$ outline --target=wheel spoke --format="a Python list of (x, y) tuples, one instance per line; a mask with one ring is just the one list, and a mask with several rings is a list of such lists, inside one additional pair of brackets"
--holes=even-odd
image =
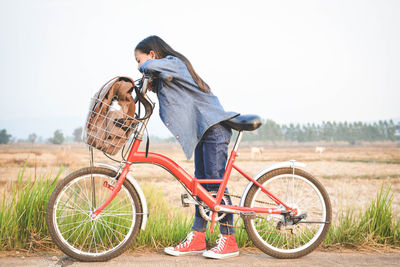
[[(90, 220), (89, 218), (83, 225), (81, 228), (81, 231), (78, 236), (74, 242), (74, 243), (73, 247), (74, 246), (77, 240), (78, 240), (84, 229), (85, 226), (86, 228), (86, 224), (91, 221)], [(68, 239), (66, 239), (67, 242), (69, 238), (73, 236), (72, 235), (76, 232), (77, 229), (79, 229), (79, 226), (74, 232), (74, 233), (71, 234)]]
[[(76, 196), (80, 198), (83, 202), (83, 203), (90, 204), (81, 196), (80, 196), (79, 192), (74, 191), (76, 190), (71, 189), (71, 187), (67, 188), (71, 191), (73, 191), (74, 194), (71, 196)], [(90, 205), (89, 206), (90, 208)]]
[(119, 212), (107, 212), (103, 213), (102, 211), (101, 215), (104, 216), (116, 216), (123, 215), (127, 216), (126, 215), (130, 216), (133, 215), (133, 212), (125, 212), (127, 213)]
[[(83, 251), (84, 247), (84, 246), (89, 236), (90, 235), (87, 235), (84, 241), (81, 246)], [(84, 229), (84, 228), (83, 226), (81, 232), (75, 241), (73, 245), (74, 247), (76, 243)], [(91, 226), (92, 229), (93, 225), (93, 223)], [(86, 228), (86, 223), (85, 226)]]
[[(61, 233), (62, 235), (75, 229), (75, 230), (70, 236), (74, 233), (75, 233), (76, 230), (80, 228), (79, 227), (82, 225), (78, 225), (65, 231)], [(85, 222), (85, 224), (87, 220), (88, 222), (88, 219), (86, 219)]]
[(117, 236), (116, 236), (114, 232), (118, 232), (116, 231), (115, 231), (111, 228), (110, 228), (106, 222), (101, 220), (100, 218), (99, 221), (103, 226), (107, 227), (118, 241), (119, 243), (121, 242)]
[(113, 225), (114, 225), (128, 229), (130, 229), (130, 227), (127, 227), (113, 222), (109, 221), (107, 222)]
[(109, 223), (111, 224), (113, 223), (109, 221), (109, 222), (106, 221), (102, 220), (102, 221), (106, 226), (107, 227), (114, 233), (117, 233), (121, 235), (122, 236), (124, 236), (124, 234), (120, 232), (115, 229), (112, 229), (109, 225)]
[[(128, 203), (123, 206), (119, 206), (119, 204), (122, 204), (120, 203), (124, 201), (122, 200), (121, 200), (118, 202), (113, 200), (114, 203), (108, 208), (107, 206), (107, 210), (111, 210), (116, 211), (121, 209), (127, 206), (129, 206), (132, 204)], [(117, 209), (113, 209), (116, 207), (118, 207)]]
[(87, 220), (87, 219), (87, 218), (80, 221), (75, 221), (70, 223), (64, 224), (59, 224), (59, 226), (63, 226), (62, 227), (73, 224), (77, 224), (78, 222), (79, 225), (83, 222)]
[(78, 209), (78, 211), (84, 214), (89, 214), (90, 212), (91, 211), (86, 211), (81, 208), (74, 203), (66, 203), (60, 200), (59, 202), (66, 204), (63, 206), (66, 206), (71, 204), (73, 205), (69, 207), (72, 209)]
[(105, 249), (107, 248), (105, 247), (104, 244), (102, 240), (102, 238), (97, 228), (97, 224), (96, 223), (95, 229), (97, 233), (101, 244), (104, 250)]
[[(93, 241), (93, 239), (94, 235), (92, 233), (91, 239), (88, 250), (88, 252), (90, 252)], [(93, 232), (95, 231), (92, 231), (94, 227), (95, 228), (96, 223), (94, 222), (93, 221), (92, 226), (90, 230), (89, 234)]]
[(89, 203), (90, 201), (89, 197), (87, 195), (83, 189), (80, 185), (78, 181), (76, 184), (78, 186), (85, 197), (86, 198), (86, 202)]

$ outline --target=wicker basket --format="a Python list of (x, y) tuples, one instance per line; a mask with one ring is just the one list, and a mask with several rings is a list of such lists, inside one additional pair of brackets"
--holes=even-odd
[(113, 101), (111, 106), (97, 98), (92, 98), (92, 100), (86, 122), (86, 127), (84, 127), (83, 138), (84, 142), (90, 146), (111, 155), (115, 155), (125, 144), (138, 125), (139, 121), (127, 114), (117, 103), (117, 101)]

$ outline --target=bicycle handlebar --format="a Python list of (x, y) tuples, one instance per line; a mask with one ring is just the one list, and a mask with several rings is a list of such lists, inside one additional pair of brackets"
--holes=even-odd
[[(136, 96), (135, 99), (135, 103), (139, 100), (144, 105), (145, 109), (145, 116), (141, 118), (137, 119), (139, 120), (143, 120), (149, 118), (154, 108), (154, 103), (148, 98), (147, 93), (148, 86), (151, 79), (152, 78), (145, 75), (143, 81), (143, 82), (140, 87), (141, 88), (135, 87)], [(173, 80), (173, 76), (160, 72), (156, 73), (155, 73), (157, 77), (165, 81), (170, 82)]]

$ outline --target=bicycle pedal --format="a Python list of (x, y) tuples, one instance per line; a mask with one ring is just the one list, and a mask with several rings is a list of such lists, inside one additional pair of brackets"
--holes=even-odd
[(194, 204), (197, 205), (198, 203), (194, 200), (189, 198), (189, 197), (187, 193), (183, 193), (181, 194), (181, 198), (182, 206), (185, 207), (189, 207), (190, 204)]
[(242, 211), (244, 212), (240, 212), (240, 216), (244, 219), (244, 218), (255, 219), (256, 217), (256, 213), (253, 211)]
[(182, 193), (181, 196), (181, 202), (183, 207), (189, 207), (189, 203), (186, 202), (187, 198), (188, 200), (188, 195), (186, 193)]

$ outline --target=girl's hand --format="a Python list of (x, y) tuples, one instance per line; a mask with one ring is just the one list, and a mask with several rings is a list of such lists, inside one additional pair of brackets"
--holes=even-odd
[[(156, 92), (157, 88), (156, 90), (157, 86), (157, 79), (153, 77), (151, 77), (151, 83), (150, 81), (147, 85), (147, 90), (149, 91)], [(143, 75), (142, 81), (143, 83), (144, 77)]]
[(148, 85), (148, 90), (149, 90), (155, 93), (157, 92), (158, 80), (157, 78), (152, 78), (151, 82)]

